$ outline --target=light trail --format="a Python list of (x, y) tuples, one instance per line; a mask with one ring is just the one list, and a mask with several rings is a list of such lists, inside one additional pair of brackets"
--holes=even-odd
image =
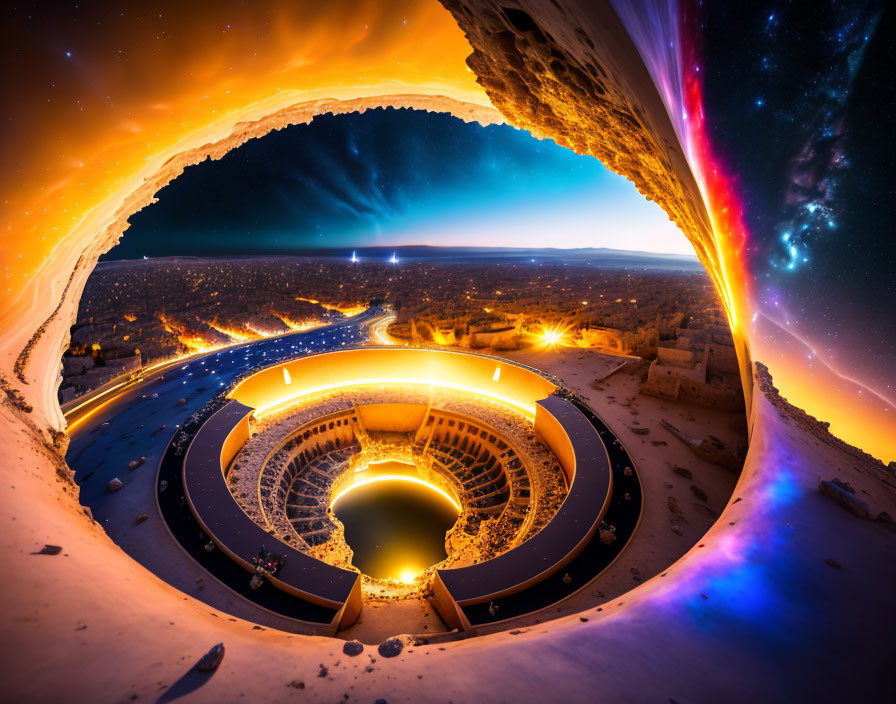
[(167, 367), (176, 365), (187, 361), (191, 362), (203, 357), (211, 355), (225, 350), (238, 348), (266, 340), (273, 340), (306, 331), (291, 331), (265, 338), (236, 341), (205, 350), (191, 353), (145, 367), (135, 372), (128, 372), (127, 375), (136, 374), (134, 378), (126, 379), (99, 394), (87, 399), (70, 409), (64, 412), (64, 417), (68, 419), (79, 410), (94, 403), (114, 392), (119, 391), (116, 395), (69, 423), (65, 431), (69, 433), (128, 391), (131, 387), (144, 381), (148, 381), (147, 375), (164, 371)]
[(396, 344), (395, 340), (388, 334), (388, 327), (396, 321), (398, 317), (393, 314), (386, 317), (372, 324), (369, 328), (371, 340), (377, 344), (388, 345), (392, 345)]
[(801, 336), (791, 329), (769, 315), (763, 312), (757, 312), (757, 315), (765, 319), (802, 344), (812, 354), (813, 358), (817, 361), (829, 371), (839, 378), (847, 382), (855, 385), (868, 392), (883, 402), (892, 407), (896, 407), (896, 402), (888, 398), (878, 391), (857, 379), (842, 372), (837, 369), (819, 353), (807, 339)]
[[(94, 403), (111, 393), (126, 386), (130, 386), (145, 380), (146, 374), (162, 371), (163, 368), (176, 365), (184, 361), (223, 349), (223, 347), (212, 350), (196, 352), (169, 360), (159, 362), (134, 372), (128, 372), (121, 376), (129, 377), (106, 390), (84, 401), (64, 412), (64, 416), (67, 418), (82, 408)], [(82, 422), (88, 417), (93, 415), (99, 408), (98, 408), (68, 424), (67, 430), (71, 430)], [(107, 403), (115, 400), (111, 398)], [(100, 408), (107, 405), (105, 402)]]

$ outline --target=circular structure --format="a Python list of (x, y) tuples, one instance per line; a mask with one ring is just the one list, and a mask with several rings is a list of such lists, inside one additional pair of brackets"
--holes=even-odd
[(262, 528), (271, 528), (279, 539), (332, 564), (352, 568), (351, 551), (330, 508), (335, 501), (357, 487), (376, 482), (403, 482), (416, 484), (444, 497), (454, 506), (457, 522), (447, 538), (448, 559), (441, 566), (458, 566), (488, 559), (528, 539), (550, 520), (567, 493), (567, 480), (557, 458), (531, 430), (531, 422), (516, 410), (467, 394), (435, 388), (423, 390), (412, 384), (393, 384), (387, 389), (360, 386), (306, 400), (254, 425), (252, 436), (235, 457), (227, 476), (235, 499)]
[[(254, 572), (252, 593), (265, 600), (264, 607), (281, 612), (285, 594), (289, 617), (334, 630), (350, 626), (360, 612), (363, 595), (396, 597), (426, 594), (448, 627), (464, 629), (541, 609), (581, 588), (614, 558), (628, 536), (609, 523), (594, 537), (613, 505), (614, 482), (623, 482), (624, 511), (636, 513), (629, 530), (633, 530), (640, 510), (640, 488), (626, 454), (594, 415), (535, 370), (481, 355), (442, 350), (365, 347), (305, 357), (269, 367), (242, 380), (196, 432), (180, 464), (183, 494), (193, 518), (210, 540), (202, 549), (208, 555), (216, 545), (229, 561)], [(434, 564), (397, 569), (386, 579), (362, 574), (352, 563), (353, 553), (331, 504), (361, 486), (399, 481), (427, 488), (453, 504), (460, 516), (445, 538), (446, 558)], [(265, 579), (283, 593), (272, 598), (270, 589), (256, 589)], [(172, 457), (173, 472), (159, 475), (176, 479), (178, 461)]]

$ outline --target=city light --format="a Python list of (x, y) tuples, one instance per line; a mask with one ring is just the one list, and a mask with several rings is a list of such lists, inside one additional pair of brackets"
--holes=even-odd
[(554, 349), (567, 344), (567, 334), (570, 328), (561, 328), (557, 325), (552, 327), (544, 327), (538, 335), (540, 347), (547, 349)]

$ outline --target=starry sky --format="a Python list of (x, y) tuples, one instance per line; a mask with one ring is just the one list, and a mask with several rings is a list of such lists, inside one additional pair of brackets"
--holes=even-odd
[(817, 354), (842, 375), (857, 380), (893, 401), (896, 394), (896, 319), (892, 303), (896, 298), (896, 189), (891, 171), (896, 160), (896, 137), (892, 118), (896, 111), (892, 66), (896, 65), (892, 4), (865, 0), (813, 3), (809, 6), (772, 0), (752, 3), (705, 3), (700, 12), (706, 110), (711, 136), (728, 171), (735, 174), (749, 232), (748, 265), (753, 277), (761, 324), (784, 327), (804, 342), (807, 357)]
[[(894, 4), (879, 0), (708, 2), (685, 0), (611, 0), (652, 74), (694, 173), (715, 174), (743, 209), (744, 228), (717, 228), (735, 279), (749, 289), (749, 320), (740, 321), (755, 359), (767, 363), (786, 396), (815, 415), (832, 421), (832, 432), (892, 460), (896, 430), (896, 277), (894, 81)], [(471, 49), (449, 13), (435, 0), (262, 0), (211, 4), (137, 0), (125, 4), (25, 2), (4, 7), (0, 46), (6, 73), (0, 87), (5, 129), (0, 132), (2, 205), (5, 237), (0, 252), (7, 322), (39, 296), (32, 285), (73, 232), (139, 183), (144, 169), (174, 156), (183, 144), (197, 147), (219, 138), (227, 120), (252, 122), (305, 96), (347, 100), (384, 85), (481, 104), (487, 100), (464, 61)], [(114, 257), (188, 253), (230, 253), (413, 243), (533, 246), (606, 246), (632, 250), (690, 252), (690, 247), (659, 209), (590, 158), (579, 157), (508, 127), (467, 126), (446, 116), (378, 112), (340, 118), (324, 118), (258, 139), (218, 161), (193, 167), (159, 194), (161, 201), (136, 215)]]
[(217, 161), (194, 165), (158, 194), (159, 202), (134, 215), (121, 244), (104, 256), (108, 259), (185, 254), (279, 253), (315, 248), (419, 244), (506, 247), (596, 247), (693, 255), (692, 246), (658, 206), (645, 200), (628, 181), (608, 171), (594, 158), (578, 156), (548, 140), (539, 140), (511, 126), (469, 124), (449, 115), (408, 110), (378, 109), (359, 114), (317, 116), (310, 124), (293, 126), (251, 141)]

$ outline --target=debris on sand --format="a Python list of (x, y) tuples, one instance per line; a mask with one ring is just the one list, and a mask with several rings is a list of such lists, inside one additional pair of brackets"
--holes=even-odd
[(218, 668), (222, 661), (224, 656), (225, 650), (223, 643), (219, 643), (214, 646), (204, 655), (200, 659), (196, 664), (196, 669), (202, 672), (213, 672)]

